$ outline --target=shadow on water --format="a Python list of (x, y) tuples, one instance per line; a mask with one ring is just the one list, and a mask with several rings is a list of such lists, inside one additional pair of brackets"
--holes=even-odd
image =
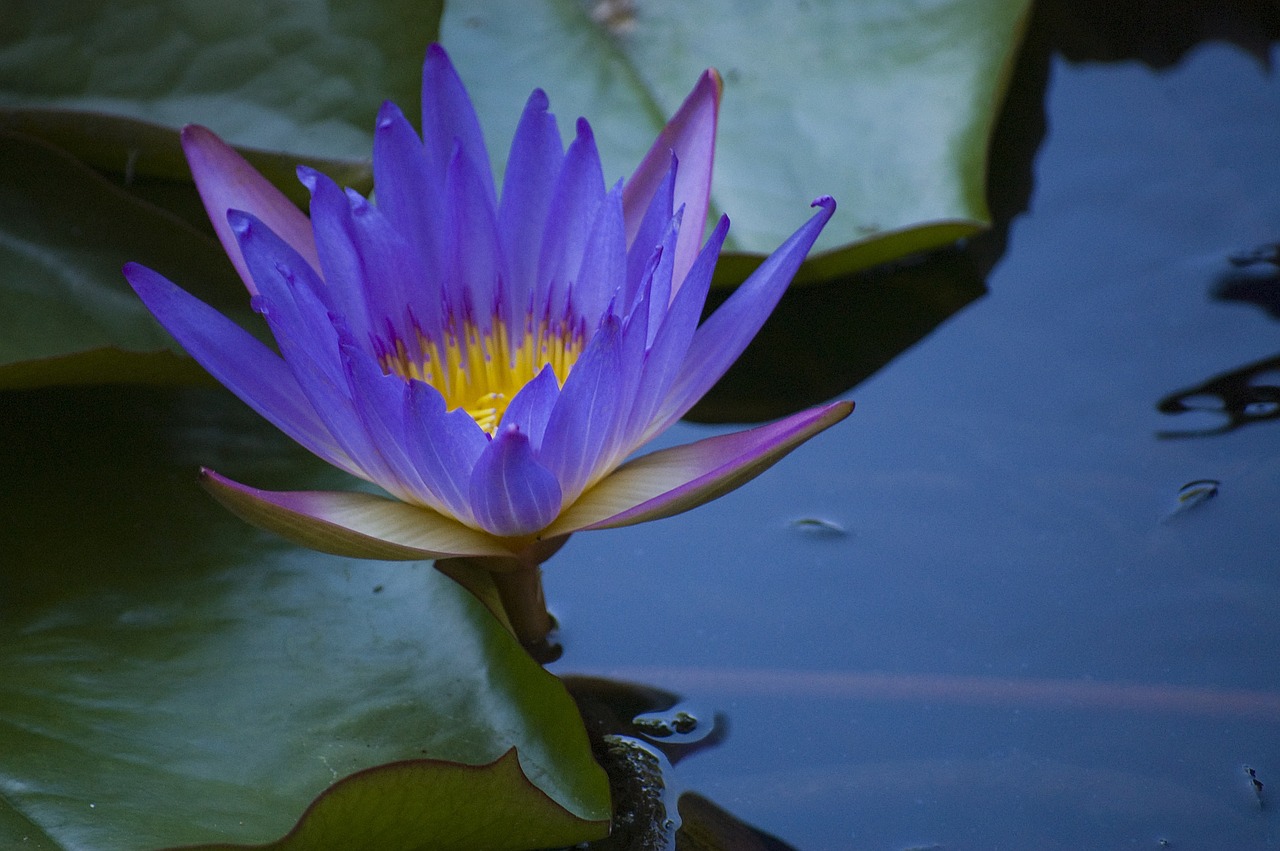
[[(1225, 421), (1216, 427), (1196, 430), (1163, 430), (1157, 434), (1163, 438), (1207, 437), (1225, 434), (1250, 424), (1280, 419), (1280, 354), (1250, 363), (1164, 397), (1156, 406), (1164, 415), (1197, 412), (1217, 415)], [(1218, 301), (1250, 304), (1262, 309), (1273, 319), (1280, 320), (1280, 245), (1270, 244), (1231, 256), (1228, 260), (1233, 268), (1221, 275), (1210, 293)]]

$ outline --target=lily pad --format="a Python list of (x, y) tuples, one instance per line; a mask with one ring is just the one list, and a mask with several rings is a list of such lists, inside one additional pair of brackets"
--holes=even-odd
[(0, 132), (0, 309), (0, 386), (24, 386), (98, 380), (193, 380), (203, 374), (152, 318), (120, 275), (123, 263), (144, 256), (160, 270), (183, 270), (185, 286), (253, 327), (243, 289), (217, 243), (177, 218), (126, 193), (60, 149), (23, 135)]
[[(234, 851), (252, 848), (262, 851), (319, 851), (376, 847), (380, 851), (525, 851), (576, 844), (584, 838), (583, 821), (564, 810), (524, 777), (514, 749), (487, 766), (473, 766), (437, 761), (419, 760), (376, 767), (334, 784), (311, 807), (288, 836), (267, 845), (214, 845), (191, 848), (187, 851)], [(603, 836), (608, 824), (594, 825)]]
[(372, 4), (351, 0), (303, 0), (282, 5), (244, 0), (194, 4), (180, 0), (113, 0), (91, 4), (26, 4), (7, 17), (0, 38), (0, 121), (20, 122), (25, 132), (44, 135), (43, 126), (70, 152), (104, 169), (167, 177), (182, 176), (181, 162), (152, 153), (160, 138), (142, 135), (131, 163), (113, 157), (122, 119), (169, 128), (170, 138), (186, 123), (205, 123), (233, 144), (299, 156), (361, 160), (368, 159), (376, 110), (384, 99), (398, 100), (411, 115), (418, 101), (422, 60), (427, 44), (435, 38), (442, 3), (438, 0), (393, 0)]
[[(200, 461), (282, 487), (333, 487), (336, 474), (304, 454), (220, 389), (131, 387), (8, 392), (3, 399), (0, 508), (7, 520), (4, 584), (0, 612), (0, 846), (67, 849), (150, 848), (199, 843), (264, 843), (284, 837), (316, 798), (342, 780), (341, 823), (378, 825), (389, 831), (421, 825), (414, 810), (390, 811), (374, 790), (389, 784), (404, 800), (425, 801), (474, 788), (475, 771), (455, 781), (425, 766), (379, 772), (377, 766), (428, 761), (486, 766), (516, 748), (519, 772), (495, 770), (483, 782), (504, 784), (502, 795), (527, 799), (518, 812), (540, 819), (530, 834), (559, 824), (558, 841), (573, 844), (602, 834), (609, 814), (608, 782), (593, 758), (579, 714), (561, 683), (534, 663), (480, 601), (428, 564), (355, 562), (298, 550), (242, 524), (210, 500), (195, 483)], [(529, 782), (555, 807), (530, 804)]]
[(989, 226), (985, 194), (987, 148), (1030, 5), (1029, 0), (811, 0), (743, 6), (728, 0), (699, 3), (696, 23), (688, 5), (677, 0), (596, 0), (496, 0), (447, 6), (440, 32), (471, 92), (489, 138), (509, 139), (522, 100), (535, 85), (548, 91), (562, 122), (582, 114), (591, 119), (610, 181), (628, 174), (704, 67), (717, 66), (725, 80), (713, 192), (713, 213), (728, 212), (733, 222), (726, 250), (743, 256), (722, 261), (719, 279), (732, 282), (778, 245), (808, 216), (807, 201), (827, 193), (842, 204), (801, 275), (809, 279), (826, 278), (957, 240)]

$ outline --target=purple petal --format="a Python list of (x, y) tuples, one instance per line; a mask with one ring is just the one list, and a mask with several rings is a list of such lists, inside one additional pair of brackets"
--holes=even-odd
[(756, 270), (695, 332), (681, 370), (659, 413), (647, 430), (648, 435), (659, 433), (681, 416), (701, 398), (739, 356), (773, 310), (809, 250), (836, 207), (834, 200), (825, 196), (812, 203), (821, 209), (774, 252)]
[(624, 464), (585, 494), (546, 531), (546, 535), (566, 534), (586, 529), (614, 528), (659, 519), (681, 513), (725, 494), (751, 480), (809, 438), (845, 418), (853, 410), (852, 402), (842, 401), (804, 411), (783, 420), (741, 432), (709, 438), (694, 443), (655, 452)]
[(231, 208), (251, 212), (297, 250), (313, 267), (319, 268), (315, 245), (307, 217), (274, 186), (264, 178), (236, 152), (208, 129), (197, 125), (186, 125), (181, 134), (182, 146), (195, 182), (211, 222), (225, 250), (252, 295), (257, 289), (241, 255), (238, 243), (227, 222), (226, 215)]
[(431, 157), (443, 167), (451, 160), (455, 146), (459, 146), (481, 176), (490, 205), (496, 207), (496, 194), (494, 189), (490, 162), (480, 125), (469, 97), (445, 50), (439, 44), (429, 45), (423, 71), (422, 110), (423, 142)]
[(549, 419), (538, 457), (555, 475), (567, 501), (572, 501), (605, 469), (604, 460), (612, 456), (625, 389), (619, 382), (621, 366), (621, 331), (617, 317), (607, 316), (570, 372)]
[(516, 428), (508, 427), (499, 430), (476, 464), (470, 486), (470, 496), (476, 519), (482, 528), (496, 535), (507, 537), (529, 535), (547, 526), (558, 514), (561, 504), (561, 489), (554, 474), (535, 460), (527, 437)]
[(394, 488), (397, 479), (386, 464), (355, 410), (342, 355), (343, 331), (335, 326), (330, 308), (319, 298), (323, 288), (313, 270), (286, 244), (252, 216), (234, 210), (228, 217), (240, 243), (245, 260), (262, 293), (253, 302), (270, 326), (283, 357), (306, 397), (333, 437), (360, 470), (359, 475)]
[(511, 557), (513, 553), (500, 540), (431, 511), (362, 492), (269, 492), (237, 483), (207, 469), (202, 471), (202, 484), (220, 503), (249, 523), (275, 533), (307, 548), (348, 557), (394, 560), (417, 560), (467, 556)]
[(673, 216), (660, 246), (661, 251), (652, 273), (643, 283), (646, 289), (649, 314), (646, 338), (646, 349), (652, 342), (653, 338), (661, 327), (669, 310), (673, 289), (675, 250), (681, 228), (684, 208), (682, 206)]
[(690, 343), (696, 331), (709, 290), (715, 266), (729, 228), (729, 218), (722, 216), (706, 245), (690, 270), (683, 285), (676, 294), (648, 350), (636, 398), (628, 418), (628, 431), (625, 440), (629, 447), (639, 446), (656, 435), (657, 430), (649, 428), (685, 361)]
[(158, 273), (134, 263), (124, 266), (124, 274), (146, 306), (192, 357), (215, 378), (271, 423), (316, 455), (342, 469), (359, 475), (358, 468), (341, 448), (314, 410), (286, 364), (276, 353), (212, 308), (179, 288)]
[(673, 154), (670, 159), (670, 167), (655, 191), (636, 232), (630, 240), (627, 265), (627, 280), (622, 303), (631, 304), (640, 287), (643, 275), (654, 252), (663, 241), (670, 227), (674, 212), (673, 201), (674, 183), (677, 164)]
[(594, 327), (625, 280), (626, 262), (626, 243), (621, 198), (622, 187), (620, 182), (598, 206), (594, 216), (594, 221), (584, 246), (581, 263), (574, 276), (574, 284), (571, 297), (575, 314), (585, 319), (589, 327)]
[(460, 408), (447, 413), (444, 399), (434, 387), (418, 381), (411, 381), (404, 402), (406, 407), (405, 420), (409, 434), (406, 439), (406, 449), (427, 486), (448, 510), (449, 514), (470, 523), (474, 521), (470, 498), (470, 484), (475, 464), (489, 443), (489, 438), (470, 415)]
[(554, 319), (562, 317), (567, 309), (572, 278), (579, 270), (596, 211), (606, 192), (598, 153), (590, 127), (585, 120), (579, 118), (576, 138), (570, 145), (554, 191), (539, 261), (538, 288), (534, 298), (535, 311), (539, 319), (546, 315)]
[(448, 300), (455, 311), (466, 308), (467, 315), (483, 333), (488, 333), (496, 309), (498, 279), (503, 263), (498, 240), (496, 215), (490, 195), (486, 195), (486, 184), (470, 160), (459, 151), (450, 164), (447, 180), (447, 189), (451, 231), (452, 255), (450, 269), (447, 276)]
[(424, 272), (406, 241), (378, 209), (357, 193), (349, 191), (347, 195), (351, 226), (361, 270), (365, 302), (368, 306), (371, 330), (383, 339), (416, 340), (416, 333), (410, 320), (420, 313), (430, 313), (438, 303), (430, 287), (424, 285)]
[(539, 451), (546, 426), (560, 393), (558, 381), (551, 366), (547, 365), (529, 382), (521, 389), (508, 405), (501, 422), (502, 427), (514, 426), (527, 436), (535, 452)]
[(708, 209), (718, 110), (723, 84), (717, 72), (710, 68), (701, 76), (684, 102), (661, 132), (627, 183), (624, 201), (627, 217), (629, 242), (634, 240), (645, 212), (668, 170), (673, 151), (679, 162), (674, 189), (674, 208), (685, 207), (686, 231), (682, 232), (675, 260), (675, 288), (679, 288), (701, 245)]
[(319, 260), (325, 283), (326, 300), (331, 309), (343, 316), (357, 339), (368, 340), (372, 328), (363, 270), (350, 213), (350, 202), (337, 184), (325, 175), (308, 168), (300, 167), (297, 175), (311, 193), (311, 219)]
[(419, 471), (408, 449), (409, 443), (420, 438), (407, 422), (405, 396), (409, 392), (406, 382), (398, 376), (385, 374), (371, 356), (354, 346), (347, 345), (342, 349), (352, 404), (360, 423), (393, 479), (377, 483), (394, 495), (412, 502), (423, 503), (444, 513), (450, 513)]
[(547, 112), (549, 100), (541, 90), (535, 90), (529, 97), (515, 134), (507, 163), (498, 213), (499, 226), (507, 263), (505, 300), (509, 311), (504, 318), (509, 329), (521, 327), (536, 285), (539, 254), (551, 200), (564, 157), (563, 145), (554, 116)]
[(446, 220), (443, 162), (435, 172), (428, 161), (421, 141), (397, 106), (387, 101), (380, 110), (374, 139), (373, 166), (378, 207), (411, 245), (430, 285), (437, 286), (444, 273), (446, 257), (445, 229), (440, 224)]

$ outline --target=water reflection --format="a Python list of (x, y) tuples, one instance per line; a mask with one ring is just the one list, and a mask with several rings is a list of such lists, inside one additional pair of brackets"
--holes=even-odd
[[(1158, 401), (1157, 410), (1166, 414), (1205, 412), (1221, 416), (1224, 420), (1217, 427), (1192, 430), (1163, 430), (1157, 433), (1163, 438), (1206, 437), (1225, 434), (1251, 424), (1280, 418), (1280, 355), (1276, 355), (1215, 376), (1199, 384), (1171, 394)], [(1211, 292), (1215, 300), (1249, 304), (1259, 307), (1274, 319), (1280, 319), (1280, 244), (1266, 244), (1230, 255), (1228, 259), (1233, 268), (1220, 277)]]
[(1251, 424), (1280, 418), (1280, 384), (1262, 383), (1280, 377), (1280, 354), (1213, 377), (1201, 383), (1166, 396), (1158, 402), (1157, 409), (1164, 414), (1178, 414), (1190, 412), (1210, 413), (1221, 416), (1224, 420), (1218, 427), (1192, 430), (1160, 430), (1157, 435), (1162, 438), (1208, 437), (1225, 434)]

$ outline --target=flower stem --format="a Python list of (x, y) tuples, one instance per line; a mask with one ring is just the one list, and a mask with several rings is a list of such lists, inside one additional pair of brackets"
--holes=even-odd
[(495, 571), (491, 573), (493, 581), (516, 636), (525, 645), (539, 644), (545, 640), (552, 626), (552, 620), (546, 607), (541, 568), (537, 565), (506, 571)]

